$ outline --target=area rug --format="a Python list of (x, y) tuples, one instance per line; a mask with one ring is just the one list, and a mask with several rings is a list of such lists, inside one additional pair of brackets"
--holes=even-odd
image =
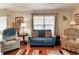
[(33, 50), (32, 53), (32, 55), (39, 55), (39, 50)]
[(43, 51), (37, 50), (33, 50), (32, 55), (61, 55), (61, 53), (57, 50), (41, 50)]
[(32, 55), (70, 55), (70, 53), (65, 50), (40, 50), (42, 51), (38, 50), (33, 50), (32, 53)]
[(62, 54), (58, 51), (60, 50), (48, 50), (48, 55), (60, 55)]
[(63, 49), (62, 48), (60, 52), (64, 55), (69, 55), (71, 54), (67, 51)]
[(18, 55), (23, 55), (23, 53), (27, 50), (23, 49), (21, 49), (15, 54)]

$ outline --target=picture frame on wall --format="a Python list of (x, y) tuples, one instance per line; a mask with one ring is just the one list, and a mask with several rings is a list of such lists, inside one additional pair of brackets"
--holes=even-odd
[(76, 25), (79, 25), (79, 13), (78, 13), (74, 15), (74, 20), (75, 18)]
[(20, 27), (21, 23), (24, 22), (23, 19), (23, 17), (15, 17), (15, 21), (16, 27)]

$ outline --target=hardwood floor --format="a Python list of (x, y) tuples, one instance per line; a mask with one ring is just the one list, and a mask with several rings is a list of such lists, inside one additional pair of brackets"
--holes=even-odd
[[(4, 55), (28, 55), (25, 53), (26, 52), (26, 49), (29, 49), (30, 48), (29, 46), (29, 44), (23, 44), (21, 46), (19, 49), (15, 49), (15, 50), (9, 51), (4, 53)], [(31, 47), (31, 49), (41, 49), (41, 50), (45, 50), (48, 49), (48, 50), (59, 50), (62, 53), (63, 56), (64, 54), (69, 55), (70, 54), (70, 55), (78, 55), (77, 53), (74, 53), (70, 51), (65, 50), (60, 47), (60, 46), (55, 46), (55, 47)], [(62, 53), (62, 52), (64, 52)], [(63, 53), (65, 53), (63, 54)], [(28, 52), (28, 51), (27, 51)], [(67, 52), (66, 51), (67, 51)]]

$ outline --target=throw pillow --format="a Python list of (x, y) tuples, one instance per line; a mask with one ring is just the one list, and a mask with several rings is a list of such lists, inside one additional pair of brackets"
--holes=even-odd
[(33, 31), (32, 33), (32, 37), (37, 37), (38, 35), (37, 31)]
[(51, 36), (51, 32), (45, 32), (45, 37), (50, 38)]

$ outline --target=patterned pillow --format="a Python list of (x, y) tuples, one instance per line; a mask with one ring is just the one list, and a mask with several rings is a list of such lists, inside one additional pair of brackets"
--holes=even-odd
[(38, 32), (37, 31), (33, 31), (32, 33), (32, 37), (37, 37), (38, 36)]
[(45, 32), (45, 37), (50, 38), (52, 33), (50, 32)]

